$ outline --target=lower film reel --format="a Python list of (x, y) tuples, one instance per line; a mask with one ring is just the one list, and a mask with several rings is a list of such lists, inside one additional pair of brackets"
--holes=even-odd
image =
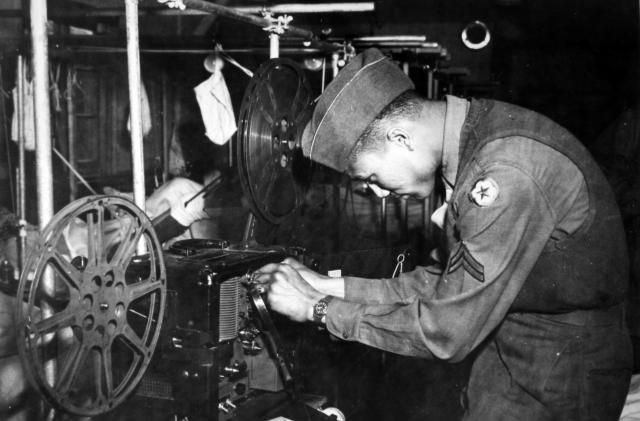
[(73, 202), (60, 211), (44, 229), (28, 258), (19, 285), (16, 315), (19, 355), (28, 378), (50, 405), (59, 410), (82, 416), (95, 416), (113, 409), (125, 400), (136, 387), (150, 362), (157, 342), (164, 314), (166, 294), (166, 274), (160, 244), (148, 217), (130, 201), (114, 196), (91, 196)]

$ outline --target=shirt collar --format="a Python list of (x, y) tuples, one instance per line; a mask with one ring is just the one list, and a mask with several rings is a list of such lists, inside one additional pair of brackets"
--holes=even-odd
[(460, 136), (463, 125), (466, 118), (470, 103), (464, 99), (449, 95), (446, 95), (446, 107), (444, 129), (442, 168), (443, 179), (447, 187), (451, 188), (455, 185), (458, 165), (459, 161), (459, 154)]

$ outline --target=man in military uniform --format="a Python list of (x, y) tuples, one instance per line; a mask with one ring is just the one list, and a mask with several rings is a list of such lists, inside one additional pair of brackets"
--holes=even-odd
[(447, 261), (443, 267), (420, 267), (395, 279), (327, 278), (292, 260), (262, 268), (255, 279), (267, 285), (271, 308), (298, 321), (322, 323), (332, 335), (403, 355), (459, 361), (477, 349), (466, 393), (465, 419), (478, 421), (519, 420), (617, 420), (624, 402), (630, 376), (631, 352), (621, 304), (627, 288), (627, 258), (620, 216), (610, 188), (586, 149), (566, 130), (537, 113), (497, 101), (466, 100), (450, 96), (444, 101), (428, 101), (417, 94), (410, 79), (375, 48), (356, 56), (323, 92), (302, 137), (303, 152), (315, 161), (368, 183), (378, 195), (394, 194), (425, 198), (431, 194), (439, 169), (446, 188), (446, 206), (441, 223), (447, 238)]

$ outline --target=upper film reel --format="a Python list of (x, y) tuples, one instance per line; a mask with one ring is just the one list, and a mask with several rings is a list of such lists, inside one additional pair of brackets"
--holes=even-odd
[(150, 362), (158, 339), (164, 314), (166, 294), (166, 275), (161, 246), (147, 215), (129, 201), (116, 196), (91, 196), (73, 202), (60, 211), (44, 229), (28, 258), (19, 284), (16, 316), (19, 354), (26, 373), (34, 386), (54, 408), (82, 416), (93, 416), (112, 410), (128, 397), (137, 385)]
[(311, 86), (303, 71), (293, 60), (278, 58), (263, 63), (251, 80), (245, 91), (239, 117), (237, 157), (242, 187), (254, 214), (264, 220), (273, 224), (278, 224), (301, 205), (303, 192), (300, 182), (297, 178), (297, 165), (302, 159), (299, 141), (310, 114), (313, 97)]

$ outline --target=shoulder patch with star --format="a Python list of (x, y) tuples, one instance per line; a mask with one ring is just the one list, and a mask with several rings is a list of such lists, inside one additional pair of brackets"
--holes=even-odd
[(477, 180), (469, 193), (469, 199), (476, 205), (482, 207), (487, 207), (494, 203), (499, 194), (499, 187), (495, 180), (490, 177), (485, 177)]

